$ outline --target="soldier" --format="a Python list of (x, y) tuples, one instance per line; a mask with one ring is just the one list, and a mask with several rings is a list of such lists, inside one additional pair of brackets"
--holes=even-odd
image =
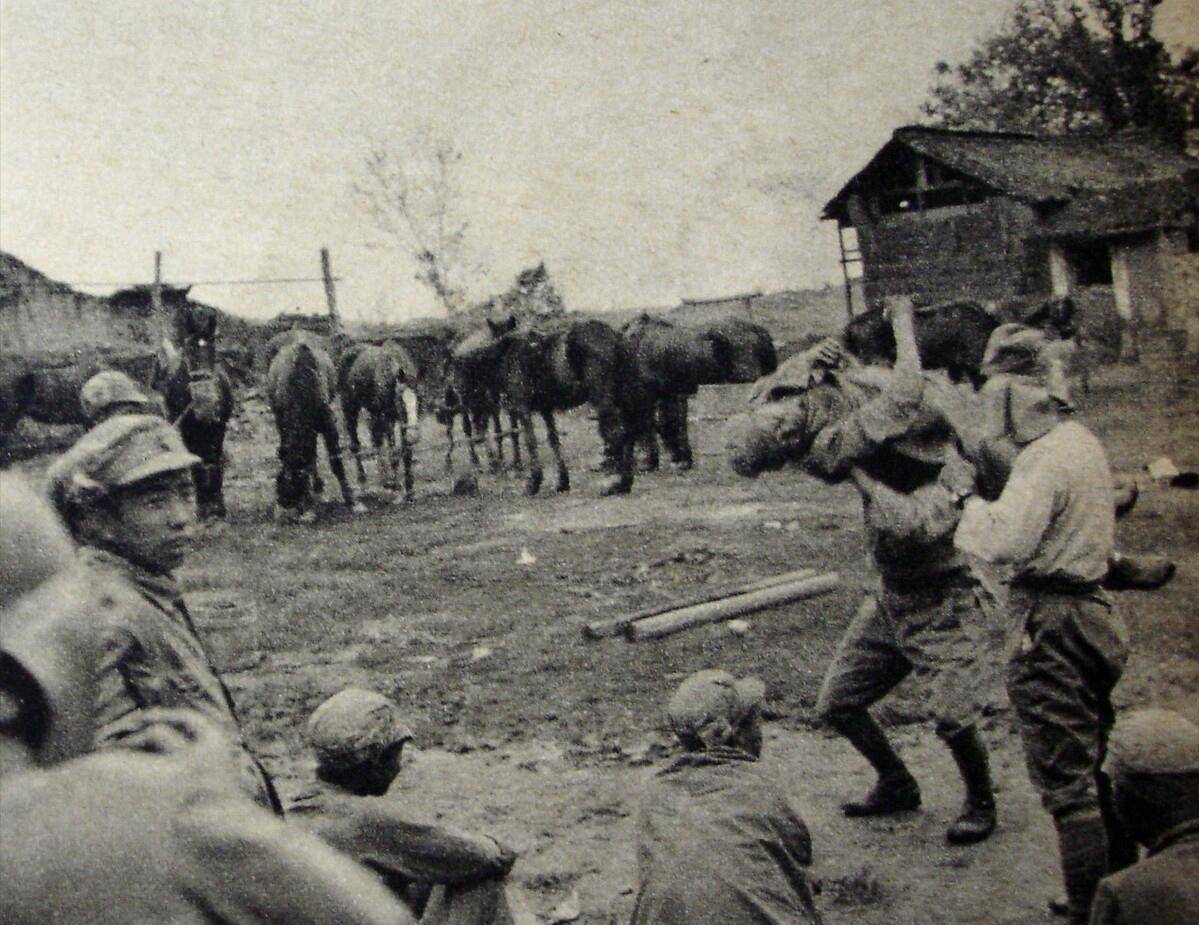
[(108, 729), (116, 747), (92, 754), (91, 704), (108, 633), (99, 599), (106, 593), (74, 566), (68, 538), (48, 505), (17, 477), (0, 472), (0, 734), (0, 804), (3, 808), (3, 848), (0, 852), (0, 921), (17, 925), (80, 922), (108, 925), (166, 920), (179, 925), (341, 923), (359, 925), (400, 925), (411, 920), (366, 871), (316, 840), (290, 830), (248, 801), (238, 788), (236, 750), (221, 730), (194, 711), (149, 709), (132, 713)]
[(642, 798), (638, 829), (639, 886), (630, 925), (817, 925), (820, 921), (806, 872), (812, 861), (811, 839), (804, 821), (773, 777), (759, 763), (762, 745), (761, 708), (764, 686), (757, 678), (736, 679), (725, 670), (704, 670), (691, 675), (675, 690), (668, 707), (669, 722), (685, 754), (657, 773)]
[(401, 769), (403, 746), (414, 737), (393, 702), (375, 692), (349, 687), (320, 704), (308, 721), (307, 734), (317, 760), (317, 787), (298, 796), (289, 809), (289, 815), (329, 844), (369, 866), (424, 922), (442, 925), (502, 925), (513, 921), (504, 881), (517, 856), (494, 838), (419, 821), (411, 810), (394, 801), (382, 799)]
[(1148, 856), (1138, 864), (1101, 880), (1092, 908), (1090, 925), (1185, 925), (1199, 921), (1199, 728), (1171, 710), (1149, 709), (1132, 712), (1116, 720), (1103, 769), (1112, 784), (1115, 813), (1133, 838), (1148, 849)]
[(848, 739), (876, 770), (878, 782), (865, 798), (842, 806), (848, 817), (871, 816), (916, 809), (922, 803), (918, 783), (867, 710), (912, 672), (920, 682), (936, 733), (948, 745), (967, 790), (962, 810), (945, 834), (951, 844), (969, 844), (988, 838), (997, 823), (987, 747), (977, 729), (986, 677), (975, 582), (966, 562), (953, 548), (953, 532), (960, 512), (955, 503), (961, 472), (944, 420), (921, 402), (927, 378), (920, 372), (911, 330), (910, 305), (899, 304), (893, 318), (902, 361), (894, 369), (858, 366), (833, 342), (825, 341), (788, 361), (759, 385), (755, 410), (738, 424), (730, 443), (732, 467), (749, 476), (791, 461), (800, 462), (808, 473), (831, 483), (851, 478), (860, 490), (873, 563), (879, 574), (878, 592), (863, 603), (847, 628), (824, 678), (817, 705), (818, 716)]
[(48, 473), (51, 500), (79, 546), (78, 560), (87, 581), (104, 592), (97, 596), (104, 619), (107, 656), (99, 671), (96, 698), (93, 706), (97, 748), (109, 744), (108, 727), (132, 712), (157, 706), (193, 708), (215, 722), (240, 744), (246, 789), (260, 802), (280, 813), (281, 807), (269, 777), (245, 745), (231, 697), (214, 670), (183, 601), (172, 571), (184, 561), (194, 540), (196, 518), (190, 470), (199, 460), (186, 450), (177, 431), (162, 418), (149, 415), (119, 415), (95, 426), (53, 464)]
[(85, 414), (93, 426), (109, 418), (121, 414), (160, 414), (159, 404), (152, 400), (125, 374), (116, 370), (103, 370), (90, 378), (81, 388), (80, 401)]
[(1128, 657), (1128, 630), (1101, 586), (1113, 550), (1114, 526), (1111, 472), (1102, 446), (1089, 430), (1069, 416), (1072, 409), (1061, 351), (1041, 331), (1007, 324), (994, 331), (983, 362), (982, 413), (947, 412), (965, 448), (978, 467), (981, 481), (1004, 486), (996, 501), (987, 502), (965, 490), (960, 495), (963, 508), (954, 543), (974, 563), (1010, 627), (1015, 651), (1007, 668), (1007, 688), (1018, 720), (1029, 773), (1057, 829), (1069, 914), (1073, 922), (1085, 923), (1096, 885), (1105, 872), (1131, 863), (1130, 846), (1118, 836), (1105, 790), (1098, 776), (1114, 714), (1110, 697)]

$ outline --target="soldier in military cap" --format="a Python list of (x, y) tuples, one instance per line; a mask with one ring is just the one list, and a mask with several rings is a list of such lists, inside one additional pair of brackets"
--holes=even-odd
[(91, 585), (104, 590), (98, 600), (104, 620), (108, 656), (99, 673), (94, 709), (97, 748), (109, 744), (108, 728), (132, 712), (153, 707), (189, 707), (218, 723), (240, 746), (246, 789), (264, 805), (282, 811), (269, 776), (246, 747), (230, 694), (213, 668), (184, 603), (172, 571), (184, 561), (195, 539), (196, 517), (190, 470), (199, 460), (185, 449), (178, 432), (162, 418), (151, 415), (118, 415), (95, 426), (49, 468), (49, 497), (79, 545), (78, 564)]
[(796, 808), (770, 773), (759, 764), (762, 742), (761, 713), (764, 685), (756, 678), (737, 679), (726, 670), (710, 669), (694, 673), (680, 684), (669, 701), (667, 719), (685, 753), (657, 773), (642, 797), (638, 826), (639, 883), (631, 925), (722, 925), (751, 922), (766, 925), (816, 925), (820, 922), (806, 873), (813, 859), (810, 835)]
[(158, 404), (147, 396), (129, 376), (117, 370), (103, 370), (90, 378), (81, 388), (80, 401), (85, 414), (90, 422), (94, 425), (120, 414), (142, 414), (159, 413)]
[(434, 824), (397, 801), (382, 799), (400, 771), (404, 745), (414, 737), (394, 702), (372, 691), (350, 687), (329, 698), (314, 711), (307, 724), (307, 736), (316, 758), (317, 786), (295, 798), (287, 816), (317, 834), (329, 844), (368, 865), (424, 921), (447, 925), (503, 925), (514, 920), (505, 890), (505, 879), (517, 855), (493, 837)]
[(1188, 925), (1199, 921), (1199, 728), (1172, 710), (1147, 709), (1131, 712), (1117, 720), (1109, 742), (1104, 771), (1112, 783), (1115, 810), (1125, 828), (1148, 852), (1146, 859), (1100, 882), (1092, 907), (1090, 925)]

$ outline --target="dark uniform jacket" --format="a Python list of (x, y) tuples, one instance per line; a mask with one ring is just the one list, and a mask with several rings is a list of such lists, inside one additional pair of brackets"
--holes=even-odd
[(1092, 906), (1091, 925), (1193, 925), (1199, 921), (1199, 818), (1170, 830), (1150, 849), (1148, 857), (1139, 863), (1104, 879), (1100, 884)]
[(97, 748), (111, 744), (111, 730), (119, 721), (135, 711), (155, 707), (194, 709), (223, 729), (243, 750), (244, 789), (265, 807), (281, 810), (270, 779), (246, 747), (231, 696), (215, 671), (185, 607), (177, 584), (170, 575), (154, 575), (118, 556), (91, 547), (80, 550), (80, 567), (95, 577), (96, 585), (104, 589), (100, 604), (107, 617), (104, 628), (104, 650), (96, 678), (97, 688), (94, 718)]
[(811, 840), (806, 826), (775, 780), (749, 755), (731, 748), (685, 755), (656, 775), (643, 800), (638, 833), (639, 888), (630, 925), (820, 925), (805, 870), (812, 861)]

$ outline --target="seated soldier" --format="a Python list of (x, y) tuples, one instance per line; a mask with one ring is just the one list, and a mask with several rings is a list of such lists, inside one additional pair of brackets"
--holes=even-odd
[(108, 727), (134, 711), (155, 707), (184, 707), (195, 709), (223, 728), (241, 746), (245, 788), (263, 805), (282, 812), (272, 782), (245, 745), (231, 697), (213, 667), (189, 615), (172, 571), (185, 560), (195, 535), (196, 517), (190, 469), (200, 460), (185, 449), (178, 431), (161, 418), (150, 415), (121, 415), (106, 420), (89, 431), (49, 468), (48, 477), (51, 499), (80, 548), (78, 558), (85, 582), (105, 592), (97, 596), (104, 618), (106, 658), (100, 668), (93, 708), (97, 748), (109, 744)]
[(1112, 784), (1114, 810), (1131, 837), (1149, 850), (1147, 858), (1101, 881), (1091, 908), (1091, 925), (1178, 925), (1199, 922), (1199, 728), (1172, 711), (1153, 709), (1132, 712), (1116, 721), (1103, 770)]
[(115, 416), (123, 414), (160, 414), (159, 404), (148, 397), (128, 375), (116, 370), (103, 370), (90, 378), (81, 388), (80, 402), (85, 414), (93, 426)]
[(725, 670), (704, 670), (686, 679), (673, 694), (668, 709), (670, 724), (686, 754), (656, 774), (643, 798), (638, 829), (639, 888), (630, 925), (817, 925), (820, 921), (805, 871), (813, 859), (809, 833), (797, 810), (770, 774), (758, 763), (762, 742), (760, 706), (765, 686), (756, 678), (737, 680)]
[(236, 788), (236, 749), (220, 729), (191, 710), (150, 710), (133, 713), (109, 731), (118, 747), (82, 757), (92, 744), (90, 705), (106, 636), (94, 605), (104, 591), (84, 584), (71, 564), (69, 540), (44, 501), (17, 478), (0, 472), (0, 696), (0, 801), (4, 847), (0, 852), (0, 921), (17, 925), (70, 922), (110, 925), (134, 922), (170, 922), (176, 925), (346, 923), (401, 925), (411, 920), (367, 872), (314, 838), (301, 836), (250, 803)]
[(453, 923), (457, 925), (497, 925), (513, 921), (504, 881), (517, 856), (493, 837), (448, 828), (417, 820), (408, 806), (383, 798), (401, 769), (403, 745), (414, 737), (392, 701), (374, 692), (349, 687), (323, 702), (311, 715), (306, 732), (317, 759), (317, 787), (296, 797), (287, 814), (330, 844), (371, 868), (426, 923)]

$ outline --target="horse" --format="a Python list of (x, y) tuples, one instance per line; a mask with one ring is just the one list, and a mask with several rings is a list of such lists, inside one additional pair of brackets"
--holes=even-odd
[(395, 432), (399, 428), (399, 456), (403, 466), (404, 498), (411, 500), (413, 491), (412, 458), (408, 409), (404, 399), (404, 391), (415, 386), (417, 371), (414, 361), (398, 343), (390, 341), (382, 345), (357, 344), (342, 351), (337, 368), (337, 378), (343, 414), (360, 484), (365, 486), (366, 480), (358, 434), (359, 413), (365, 409), (369, 417), (372, 442), (375, 450), (382, 488), (393, 491), (397, 485)]
[(175, 309), (170, 330), (162, 342), (151, 384), (162, 396), (167, 419), (177, 427), (188, 450), (202, 460), (193, 470), (197, 509), (201, 519), (225, 518), (226, 512), (223, 491), (224, 469), (224, 445), (228, 424), (234, 409), (234, 393), (229, 375), (218, 362), (216, 344), (219, 314), (208, 306), (183, 304)]
[[(454, 444), (453, 429), (454, 418), (460, 416), (473, 480), (480, 463), (475, 444), (481, 442), (488, 457), (491, 472), (501, 471), (504, 462), (503, 431), (500, 416), (502, 403), (497, 378), (498, 357), (490, 348), (493, 338), (491, 329), (485, 327), (469, 334), (446, 352), (443, 396), (436, 413), (437, 420), (446, 427), (447, 441), (446, 465), (452, 477)], [(518, 433), (519, 419), (509, 411), (509, 430), (514, 468), (523, 469)], [(495, 444), (487, 439), (490, 430)]]
[[(944, 369), (954, 383), (968, 379), (977, 389), (982, 383), (980, 367), (989, 337), (1000, 322), (974, 301), (952, 301), (920, 310), (914, 315), (914, 332), (922, 367), (926, 369)], [(890, 322), (881, 305), (855, 316), (843, 328), (841, 340), (848, 352), (865, 364), (894, 364), (896, 357), (896, 346)]]
[(494, 364), (496, 386), (506, 409), (516, 417), (525, 443), (528, 465), (524, 492), (533, 496), (540, 490), (544, 477), (531, 415), (538, 414), (545, 424), (547, 439), (557, 464), (557, 491), (564, 492), (570, 489), (570, 476), (562, 456), (554, 414), (589, 402), (595, 411), (602, 440), (614, 449), (616, 475), (601, 487), (602, 496), (629, 493), (633, 483), (633, 451), (635, 443), (652, 423), (652, 404), (639, 379), (634, 361), (619, 333), (599, 320), (558, 319), (533, 325), (519, 325), (513, 316), (503, 322), (487, 321), (492, 341), (480, 352)]
[(660, 465), (655, 429), (669, 452), (672, 462), (680, 472), (693, 467), (693, 452), (688, 431), (688, 403), (700, 385), (751, 382), (774, 371), (777, 366), (777, 357), (771, 336), (763, 327), (738, 319), (725, 319), (703, 327), (678, 324), (644, 313), (623, 327), (621, 333), (634, 358), (639, 376), (653, 397), (655, 424), (643, 438), (647, 469), (654, 470)]
[(354, 513), (365, 513), (365, 507), (356, 499), (343, 464), (334, 406), (336, 371), (332, 360), (316, 339), (298, 333), (277, 351), (267, 371), (265, 385), (268, 401), (274, 416), (279, 439), (278, 457), (281, 465), (276, 477), (276, 500), (281, 518), (313, 522), (315, 497), (323, 492), (323, 483), (317, 470), (317, 438), (323, 439), (331, 469), (339, 484), (345, 504)]

